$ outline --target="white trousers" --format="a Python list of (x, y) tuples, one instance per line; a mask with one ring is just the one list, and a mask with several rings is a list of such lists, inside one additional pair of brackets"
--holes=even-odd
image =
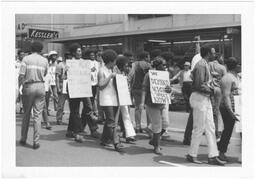
[(132, 137), (136, 135), (134, 128), (131, 121), (129, 112), (128, 107), (129, 106), (120, 106), (120, 109), (124, 125), (126, 138), (128, 137)]
[(217, 147), (215, 133), (215, 127), (213, 118), (213, 114), (211, 102), (209, 97), (206, 96), (196, 92), (193, 92), (190, 97), (190, 103), (193, 110), (193, 127), (191, 143), (189, 153), (190, 156), (197, 157), (198, 151), (201, 141), (201, 136), (202, 138), (204, 131), (206, 136), (208, 144), (208, 156), (209, 158), (213, 157), (218, 156), (218, 152)]

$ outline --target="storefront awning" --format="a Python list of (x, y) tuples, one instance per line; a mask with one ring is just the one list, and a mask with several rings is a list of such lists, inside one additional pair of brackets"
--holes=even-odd
[(48, 40), (49, 43), (65, 43), (79, 41), (83, 40), (98, 39), (114, 37), (134, 36), (141, 35), (145, 35), (161, 33), (176, 32), (184, 32), (188, 31), (195, 32), (199, 32), (202, 30), (212, 29), (221, 30), (221, 32), (226, 32), (226, 28), (229, 27), (239, 27), (242, 25), (240, 24), (235, 25), (234, 23), (231, 24), (226, 24), (210, 27), (209, 26), (209, 25), (206, 27), (201, 26), (201, 27), (194, 29), (187, 29), (183, 27), (172, 29), (166, 29), (168, 28), (161, 29), (141, 30), (136, 31), (120, 32), (111, 33), (101, 34), (86, 35), (80, 36), (73, 36), (56, 39)]

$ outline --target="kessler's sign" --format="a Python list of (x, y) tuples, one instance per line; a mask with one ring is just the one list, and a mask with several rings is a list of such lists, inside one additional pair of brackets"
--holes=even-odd
[(53, 39), (58, 38), (59, 34), (59, 32), (55, 31), (42, 30), (38, 29), (29, 29), (29, 38), (44, 39)]

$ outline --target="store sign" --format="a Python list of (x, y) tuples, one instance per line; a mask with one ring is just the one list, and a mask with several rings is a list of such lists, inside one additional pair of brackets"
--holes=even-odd
[(29, 38), (42, 39), (53, 39), (58, 38), (59, 34), (59, 32), (55, 31), (44, 30), (36, 29), (29, 29)]

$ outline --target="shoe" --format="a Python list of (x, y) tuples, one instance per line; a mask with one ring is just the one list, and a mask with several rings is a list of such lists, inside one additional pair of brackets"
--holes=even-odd
[(35, 149), (35, 150), (39, 148), (40, 146), (40, 144), (39, 143), (35, 143), (34, 145), (33, 143), (33, 149)]
[(153, 143), (153, 139), (150, 139), (149, 144), (150, 145), (154, 146)]
[(136, 134), (140, 132), (140, 129), (135, 129), (135, 132)]
[(58, 120), (56, 124), (59, 125), (63, 125), (63, 122), (59, 121)]
[(83, 143), (85, 141), (83, 137), (79, 135), (75, 135), (75, 141), (79, 143)]
[(49, 123), (48, 125), (47, 123), (46, 128), (47, 130), (51, 130), (52, 128)]
[(115, 149), (115, 151), (120, 152), (125, 152), (123, 150), (124, 146), (122, 144), (118, 143), (114, 145)]
[(139, 131), (139, 133), (143, 133), (143, 129), (140, 128)]
[(208, 164), (215, 165), (224, 166), (225, 164), (225, 162), (220, 160), (218, 157), (211, 157), (213, 158), (208, 158)]
[(183, 145), (190, 145), (192, 143), (188, 140), (183, 140)]
[(196, 157), (192, 157), (192, 156), (188, 154), (187, 156), (186, 154), (186, 160), (189, 162), (197, 164), (202, 164), (202, 162), (198, 160), (197, 159)]
[(107, 143), (101, 142), (100, 145), (106, 147), (111, 147), (114, 146), (110, 143)]
[(129, 137), (127, 138), (126, 139), (126, 143), (136, 142), (135, 141), (137, 140), (133, 137)]
[(26, 141), (21, 140), (19, 141), (20, 145), (25, 146), (26, 145)]
[(153, 152), (158, 155), (162, 155), (161, 150), (161, 148), (159, 147), (154, 147), (154, 148)]
[(67, 132), (66, 135), (67, 138), (74, 138), (75, 137), (73, 133), (74, 132)]
[(95, 130), (96, 131), (91, 132), (91, 137), (96, 138), (96, 139), (100, 138), (101, 134)]
[(226, 163), (228, 162), (228, 160), (225, 154), (226, 153), (221, 153), (220, 151), (218, 158), (222, 161)]

